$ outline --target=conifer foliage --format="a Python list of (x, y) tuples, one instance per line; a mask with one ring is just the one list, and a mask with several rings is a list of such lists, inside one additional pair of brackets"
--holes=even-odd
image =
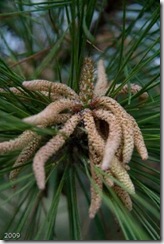
[(79, 0), (40, 1), (30, 0), (7, 1), (0, 2), (0, 128), (0, 236), (2, 240), (160, 240), (160, 100), (159, 79), (160, 71), (159, 67), (160, 29), (160, 4), (156, 1), (133, 1), (123, 0), (114, 5), (113, 1)]

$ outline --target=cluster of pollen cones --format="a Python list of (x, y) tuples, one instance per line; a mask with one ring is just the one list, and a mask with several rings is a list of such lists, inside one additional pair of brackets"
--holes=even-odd
[[(110, 85), (107, 80), (106, 75), (102, 59), (98, 62), (97, 73), (97, 80), (94, 85), (94, 66), (91, 58), (85, 58), (81, 73), (79, 94), (64, 84), (41, 80), (24, 81), (21, 87), (10, 87), (10, 91), (20, 96), (24, 88), (30, 91), (38, 91), (46, 96), (50, 96), (52, 102), (39, 113), (23, 119), (23, 121), (41, 128), (49, 127), (60, 124), (61, 128), (56, 135), (51, 138), (48, 142), (41, 146), (42, 136), (33, 131), (27, 130), (15, 139), (8, 141), (0, 142), (0, 154), (19, 149), (21, 152), (13, 166), (13, 170), (10, 173), (9, 179), (14, 181), (23, 165), (30, 159), (33, 158), (33, 170), (39, 190), (44, 190), (46, 179), (45, 170), (44, 166), (48, 159), (57, 152), (64, 145), (66, 141), (72, 134), (76, 132), (75, 128), (78, 126), (84, 126), (85, 132), (87, 134), (91, 177), (91, 202), (89, 210), (90, 219), (94, 217), (101, 205), (102, 198), (101, 195), (104, 183), (113, 189), (126, 207), (130, 210), (132, 209), (132, 202), (129, 194), (135, 194), (135, 189), (128, 173), (129, 168), (128, 164), (130, 161), (135, 146), (143, 161), (147, 159), (148, 155), (141, 131), (133, 117), (125, 111), (125, 109), (114, 99), (105, 95)], [(141, 87), (135, 84), (131, 84), (130, 88), (132, 95), (141, 90)], [(125, 85), (119, 92), (125, 94), (129, 91), (129, 86)], [(143, 92), (140, 97), (143, 99), (147, 98), (147, 93)], [(0, 89), (1, 94), (6, 90)]]

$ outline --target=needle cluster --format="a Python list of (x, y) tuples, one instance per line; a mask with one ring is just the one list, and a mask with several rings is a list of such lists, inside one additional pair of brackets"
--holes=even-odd
[[(132, 202), (129, 194), (135, 194), (135, 189), (128, 173), (129, 167), (126, 165), (130, 162), (135, 146), (143, 161), (148, 158), (148, 154), (141, 131), (133, 117), (127, 113), (123, 107), (114, 99), (105, 95), (109, 87), (102, 59), (98, 62), (98, 69), (97, 81), (94, 85), (94, 66), (93, 61), (89, 58), (85, 58), (81, 73), (80, 82), (80, 89), (79, 94), (75, 93), (71, 88), (64, 84), (41, 80), (24, 81), (21, 86), (30, 91), (38, 91), (48, 96), (50, 95), (52, 102), (39, 113), (23, 119), (24, 122), (41, 127), (47, 127), (59, 124), (61, 128), (56, 135), (51, 138), (46, 144), (40, 147), (41, 136), (34, 132), (29, 130), (25, 131), (16, 139), (0, 143), (0, 154), (6, 153), (13, 150), (20, 149), (22, 150), (18, 158), (13, 166), (13, 169), (10, 174), (10, 179), (14, 181), (21, 168), (15, 168), (24, 164), (33, 156), (33, 170), (39, 190), (44, 190), (46, 180), (45, 165), (49, 158), (56, 153), (66, 142), (69, 137), (74, 133), (74, 137), (76, 132), (75, 128), (79, 126), (84, 126), (86, 135), (87, 133), (91, 176), (92, 177), (91, 186), (91, 202), (89, 210), (89, 215), (92, 219), (97, 212), (101, 205), (101, 196), (104, 181), (108, 187), (112, 187), (125, 206), (130, 210), (132, 209)], [(142, 89), (138, 85), (132, 84), (130, 87), (132, 93), (136, 93)], [(11, 87), (10, 90), (16, 94), (21, 94), (21, 87)], [(127, 93), (129, 89), (126, 84), (119, 93)], [(96, 169), (97, 167), (105, 173), (101, 175)], [(122, 187), (118, 186), (114, 178), (121, 183)], [(147, 97), (147, 93), (142, 93), (142, 98)], [(2, 88), (0, 92), (5, 92)]]

